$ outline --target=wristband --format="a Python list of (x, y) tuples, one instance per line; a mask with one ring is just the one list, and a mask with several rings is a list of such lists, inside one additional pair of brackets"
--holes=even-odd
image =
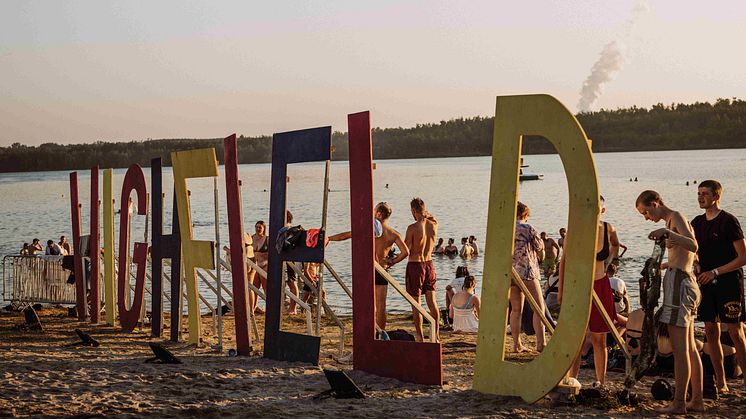
[(718, 277), (719, 275), (719, 273), (718, 269), (713, 269), (711, 272), (713, 273), (715, 277)]

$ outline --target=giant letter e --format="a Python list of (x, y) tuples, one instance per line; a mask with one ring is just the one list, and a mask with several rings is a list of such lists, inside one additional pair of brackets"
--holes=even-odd
[[(556, 98), (546, 95), (497, 96), (495, 115), (484, 278), (473, 389), (481, 392), (507, 396), (519, 396), (527, 402), (535, 402), (552, 390), (561, 380), (570, 367), (581, 347), (590, 313), (597, 229), (599, 217), (599, 194), (595, 166), (589, 142), (581, 126), (572, 114)], [(565, 268), (565, 281), (561, 318), (554, 334), (542, 353), (531, 362), (521, 364), (504, 361), (508, 305), (514, 243), (517, 193), (522, 139), (523, 135), (540, 135), (549, 140), (557, 149), (566, 173), (569, 193), (568, 239), (565, 245), (567, 256)]]

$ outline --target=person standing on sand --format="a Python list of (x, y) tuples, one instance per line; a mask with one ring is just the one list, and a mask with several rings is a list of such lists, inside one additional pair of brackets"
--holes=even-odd
[[(409, 250), (399, 232), (389, 226), (388, 220), (392, 213), (392, 210), (389, 204), (385, 202), (380, 202), (374, 209), (375, 217), (381, 224), (382, 229), (381, 234), (375, 238), (375, 255), (376, 261), (386, 270), (403, 260), (409, 256)], [(375, 297), (376, 321), (379, 327), (384, 330), (386, 329), (387, 315), (386, 303), (388, 286), (388, 281), (380, 274), (376, 270), (375, 275)], [(399, 255), (391, 259), (388, 258), (388, 254), (395, 243), (400, 251)]]
[[(608, 276), (605, 263), (618, 245), (618, 240), (614, 226), (609, 223), (600, 220), (597, 229), (597, 237), (594, 274), (593, 290), (597, 295), (602, 304), (605, 313), (612, 321), (616, 321), (617, 325), (626, 323), (626, 319), (617, 315), (611, 283)], [(587, 329), (594, 352), (594, 363), (597, 382), (593, 382), (593, 387), (604, 387), (608, 359), (607, 344), (607, 334), (611, 331), (605, 321), (603, 315), (597, 306), (592, 303), (590, 315)], [(560, 267), (558, 301), (561, 305), (564, 286), (564, 268), (567, 253), (563, 252)], [(570, 377), (577, 378), (579, 373), (581, 359), (579, 354), (569, 373)], [(601, 214), (605, 213), (604, 197), (600, 196), (599, 201)]]
[[(436, 274), (431, 255), (437, 233), (438, 225), (436, 219), (426, 210), (424, 201), (419, 198), (413, 198), (410, 204), (412, 215), (415, 222), (407, 227), (405, 238), (405, 243), (410, 252), (406, 272), (406, 291), (419, 303), (423, 291), (431, 315), (435, 321), (436, 341), (439, 341), (439, 312), (436, 300)], [(412, 309), (414, 325), (416, 330), (416, 340), (421, 343), (424, 339), (422, 329), (422, 317), (417, 309), (413, 305)]]
[[(659, 413), (685, 414), (689, 411), (704, 411), (703, 392), (703, 371), (694, 336), (694, 314), (701, 299), (700, 290), (692, 270), (698, 246), (694, 233), (686, 218), (680, 213), (666, 206), (660, 194), (651, 190), (646, 190), (639, 195), (635, 204), (638, 211), (645, 219), (656, 223), (664, 219), (666, 227), (652, 231), (648, 236), (652, 241), (665, 239), (668, 250), (667, 270), (663, 279), (663, 303), (660, 310), (659, 322), (667, 326), (674, 357), (675, 392), (674, 399), (668, 407), (659, 410)], [(691, 377), (692, 399), (687, 405), (686, 398), (687, 388)]]
[[(730, 337), (736, 350), (736, 358), (742, 370), (746, 372), (746, 345), (741, 324), (745, 317), (743, 267), (746, 263), (746, 246), (742, 229), (736, 217), (720, 208), (719, 203), (722, 193), (722, 185), (714, 180), (707, 180), (699, 183), (697, 196), (700, 207), (706, 212), (694, 218), (691, 223), (698, 244), (697, 261), (693, 267), (702, 293), (702, 301), (698, 310), (698, 320), (705, 322), (705, 333), (712, 350), (711, 360), (719, 393), (728, 392), (728, 387), (725, 377), (722, 346), (720, 342), (720, 323), (725, 323)], [(746, 386), (746, 373), (743, 380)]]
[(558, 259), (560, 247), (554, 239), (548, 236), (546, 232), (541, 232), (540, 236), (544, 244), (544, 257), (541, 261), (541, 265), (546, 281), (553, 275), (557, 268), (558, 264)]
[[(514, 251), (512, 261), (512, 266), (526, 286), (531, 295), (540, 307), (541, 312), (544, 312), (544, 300), (539, 281), (540, 279), (539, 261), (543, 256), (544, 250), (543, 243), (535, 229), (527, 223), (530, 213), (529, 207), (519, 201), (517, 204), (516, 217)], [(527, 350), (522, 344), (520, 338), (522, 317), (525, 297), (521, 289), (511, 281), (510, 292), (510, 327), (513, 340), (514, 352), (523, 352)], [(545, 348), (545, 327), (539, 315), (534, 311), (532, 318), (534, 330), (536, 334), (536, 350), (540, 352)]]

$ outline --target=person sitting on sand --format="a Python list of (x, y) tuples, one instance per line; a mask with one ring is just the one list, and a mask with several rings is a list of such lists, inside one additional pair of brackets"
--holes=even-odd
[(477, 333), (478, 331), (480, 308), (480, 298), (475, 294), (476, 282), (474, 276), (469, 275), (464, 278), (462, 290), (454, 295), (450, 309), (450, 314), (453, 319), (453, 331), (465, 333)]
[(471, 258), (473, 255), (473, 249), (468, 243), (468, 238), (464, 236), (461, 240), (461, 242), (462, 246), (460, 252), (459, 250), (459, 254), (462, 258), (467, 259)]
[[(469, 271), (467, 266), (459, 266), (456, 270), (455, 277), (446, 287), (446, 310), (450, 312), (452, 301), (453, 296), (457, 293), (461, 291), (463, 287), (465, 277), (470, 275)], [(452, 313), (448, 315), (452, 320)]]
[(458, 255), (459, 251), (458, 247), (454, 244), (455, 242), (453, 238), (449, 238), (448, 240), (448, 244), (445, 248), (443, 253), (447, 256), (454, 256)]

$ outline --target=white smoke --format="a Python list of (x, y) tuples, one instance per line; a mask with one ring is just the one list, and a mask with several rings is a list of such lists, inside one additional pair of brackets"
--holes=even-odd
[[(616, 74), (622, 69), (625, 61), (625, 56), (626, 48), (624, 42), (615, 40), (606, 44), (602, 50), (598, 59), (594, 64), (589, 75), (583, 83), (580, 93), (581, 97), (577, 105), (578, 111), (583, 112), (589, 111), (591, 107), (602, 94), (604, 85), (613, 79)], [(623, 38), (629, 38), (634, 27), (638, 20), (649, 10), (649, 6), (646, 0), (639, 0), (633, 9), (631, 18), (624, 24)]]

